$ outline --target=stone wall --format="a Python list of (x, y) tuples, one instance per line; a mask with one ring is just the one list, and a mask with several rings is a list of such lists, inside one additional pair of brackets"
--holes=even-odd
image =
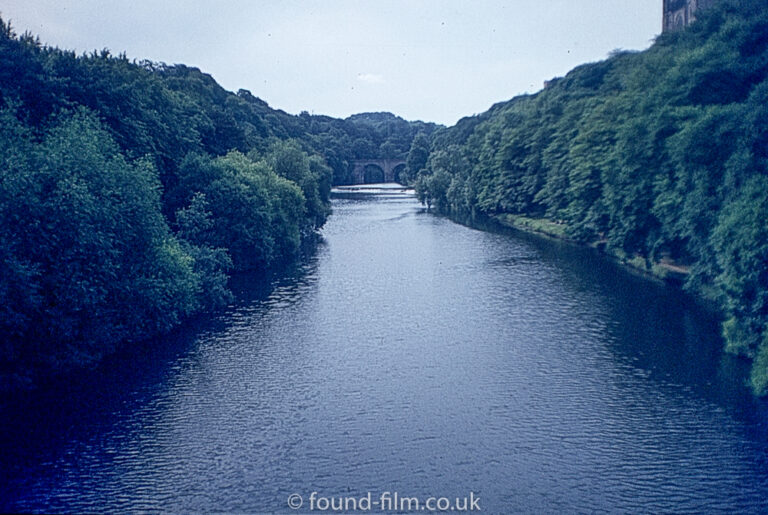
[(695, 14), (698, 9), (710, 7), (717, 0), (663, 0), (663, 32), (679, 30), (690, 24), (696, 19)]

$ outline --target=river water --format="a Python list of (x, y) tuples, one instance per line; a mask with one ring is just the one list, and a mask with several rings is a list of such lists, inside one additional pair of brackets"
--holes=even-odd
[(302, 513), (329, 506), (332, 498), (364, 498), (370, 491), (373, 512), (396, 510), (384, 493), (416, 498), (473, 499), (484, 513), (622, 512), (768, 512), (768, 406), (751, 398), (745, 387), (746, 364), (722, 354), (717, 321), (680, 293), (632, 275), (588, 250), (524, 235), (505, 235), (473, 230), (425, 212), (412, 196), (392, 190), (338, 193), (319, 247), (295, 266), (266, 282), (238, 279), (236, 304), (216, 317), (195, 321), (163, 340), (130, 346), (101, 367), (49, 392), (4, 402), (0, 424), (3, 434), (0, 479), (0, 511), (91, 512), (290, 512), (289, 495)]

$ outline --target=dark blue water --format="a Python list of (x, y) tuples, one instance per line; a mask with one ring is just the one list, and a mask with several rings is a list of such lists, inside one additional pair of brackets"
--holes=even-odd
[(213, 319), (201, 320), (163, 340), (131, 346), (101, 367), (51, 391), (5, 403), (1, 409), (0, 511), (63, 512), (291, 512), (286, 500), (294, 493), (302, 496), (301, 514), (310, 512), (310, 497), (371, 497), (376, 502), (385, 491), (411, 497), (478, 497), (483, 513), (621, 512), (768, 512), (768, 406), (747, 393), (745, 364), (722, 353), (717, 322), (681, 294), (625, 272), (589, 251), (529, 237), (495, 234), (468, 229), (424, 212), (413, 198), (399, 193), (338, 195), (322, 244), (301, 263), (269, 282), (238, 280), (238, 303)]

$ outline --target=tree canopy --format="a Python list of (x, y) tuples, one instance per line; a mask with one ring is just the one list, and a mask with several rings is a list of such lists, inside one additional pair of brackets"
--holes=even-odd
[(433, 134), (428, 164), (413, 178), (420, 198), (444, 213), (464, 220), (515, 217), (542, 218), (559, 226), (571, 239), (600, 246), (616, 257), (655, 271), (688, 269), (686, 288), (716, 300), (726, 314), (723, 329), (727, 350), (755, 358), (751, 383), (758, 394), (768, 393), (768, 234), (766, 206), (768, 202), (768, 32), (768, 6), (759, 0), (726, 0), (696, 14), (699, 20), (683, 31), (662, 34), (651, 48), (643, 52), (614, 52), (607, 60), (583, 65), (552, 81), (538, 94), (518, 97)]

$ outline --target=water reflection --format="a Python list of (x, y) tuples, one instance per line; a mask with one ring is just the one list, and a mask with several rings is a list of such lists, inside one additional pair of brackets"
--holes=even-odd
[(717, 321), (682, 294), (635, 277), (589, 251), (537, 238), (480, 232), (425, 213), (410, 194), (391, 190), (336, 193), (333, 215), (316, 250), (292, 268), (264, 282), (245, 275), (233, 283), (238, 299), (229, 309), (155, 342), (131, 346), (98, 369), (55, 391), (11, 402), (1, 408), (3, 433), (0, 511), (40, 511), (285, 512), (290, 494), (360, 495), (393, 491), (416, 497), (480, 495), (482, 511), (536, 513), (556, 511), (661, 512), (763, 511), (768, 509), (766, 403), (752, 399), (744, 386), (744, 364), (721, 353)]
[(607, 342), (619, 363), (641, 370), (647, 378), (661, 384), (676, 384), (752, 422), (766, 416), (766, 402), (754, 399), (745, 388), (750, 362), (722, 352), (723, 347), (718, 314), (685, 293), (622, 268), (593, 250), (576, 247), (570, 244), (514, 232), (514, 237), (525, 241), (538, 251), (535, 258), (551, 263), (561, 279), (582, 297), (579, 301), (593, 309), (598, 303), (605, 312)]

